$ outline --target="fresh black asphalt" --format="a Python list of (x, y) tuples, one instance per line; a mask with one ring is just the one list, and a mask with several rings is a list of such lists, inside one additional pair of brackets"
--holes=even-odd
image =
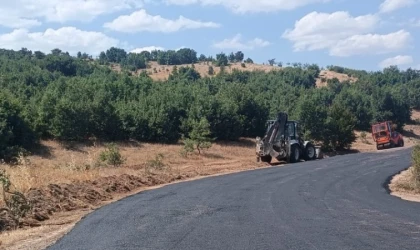
[(354, 154), (251, 171), (170, 185), (162, 188), (143, 192), (103, 207), (88, 215), (70, 232), (49, 249), (84, 249), (88, 250), (123, 249), (177, 249), (181, 250), (200, 249), (242, 250), (251, 249), (382, 249), (420, 249), (420, 203), (406, 201), (388, 194), (387, 182), (391, 176), (410, 166), (411, 149), (406, 148), (379, 152)]

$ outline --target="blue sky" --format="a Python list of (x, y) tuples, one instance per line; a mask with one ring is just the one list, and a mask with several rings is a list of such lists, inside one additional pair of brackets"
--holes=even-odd
[(321, 66), (334, 65), (370, 70), (379, 70), (389, 65), (397, 65), (403, 69), (410, 67), (420, 69), (420, 49), (416, 46), (420, 39), (420, 0), (275, 0), (154, 0), (17, 0), (2, 3), (0, 9), (0, 47), (17, 50), (23, 47), (33, 50), (48, 52), (57, 47), (72, 54), (78, 51), (86, 52), (95, 56), (112, 46), (123, 48), (129, 51), (139, 51), (152, 48), (175, 49), (186, 47), (195, 49), (199, 54), (214, 55), (220, 52), (231, 53), (239, 50), (259, 64), (273, 58), (284, 64), (288, 62), (316, 63)]

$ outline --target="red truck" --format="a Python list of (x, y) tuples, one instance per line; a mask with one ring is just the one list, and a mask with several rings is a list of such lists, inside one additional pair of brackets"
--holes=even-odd
[(402, 134), (394, 130), (391, 121), (386, 121), (382, 122), (376, 123), (372, 125), (372, 135), (373, 139), (376, 143), (377, 149), (378, 150), (382, 149), (386, 147), (403, 147), (404, 145), (404, 140)]

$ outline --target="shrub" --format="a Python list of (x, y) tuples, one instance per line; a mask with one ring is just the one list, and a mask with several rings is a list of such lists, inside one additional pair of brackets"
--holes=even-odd
[(199, 154), (201, 154), (202, 149), (207, 149), (211, 147), (213, 143), (211, 143), (213, 139), (210, 136), (211, 132), (209, 123), (206, 118), (203, 118), (199, 121), (194, 121), (193, 123), (191, 132), (189, 134), (189, 138), (186, 138), (183, 140), (184, 144), (184, 150), (186, 153), (193, 152), (196, 148)]
[(210, 65), (208, 68), (208, 74), (210, 75), (214, 75), (214, 68)]
[(241, 63), (241, 67), (243, 68), (247, 68), (246, 67), (245, 63)]
[(417, 144), (414, 148), (412, 152), (413, 170), (413, 176), (415, 181), (415, 185), (418, 187), (420, 184), (420, 144)]
[[(17, 191), (12, 191), (12, 184), (8, 175), (5, 170), (0, 170), (0, 183), (2, 186), (2, 197), (6, 205), (7, 209), (6, 209), (12, 216), (15, 222), (16, 227), (20, 225), (20, 220), (25, 217), (28, 212), (32, 209), (32, 205), (26, 198), (23, 194)], [(0, 231), (4, 228), (0, 227)]]
[(122, 165), (125, 161), (125, 160), (120, 153), (119, 148), (113, 143), (109, 143), (111, 144), (106, 144), (106, 149), (99, 154), (100, 161), (105, 162), (109, 165), (111, 165), (115, 167)]
[(155, 158), (151, 160), (147, 161), (146, 165), (146, 169), (147, 173), (150, 169), (158, 170), (162, 170), (167, 166), (163, 163), (164, 155), (162, 153), (158, 153), (160, 154), (155, 155)]

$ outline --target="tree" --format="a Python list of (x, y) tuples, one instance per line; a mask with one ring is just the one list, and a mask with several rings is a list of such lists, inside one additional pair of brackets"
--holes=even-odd
[(112, 47), (106, 51), (106, 56), (109, 62), (117, 63), (121, 63), (127, 56), (127, 52), (123, 49), (118, 48), (114, 47)]
[(225, 53), (220, 53), (216, 55), (216, 66), (227, 66), (228, 64), (228, 58)]
[(98, 58), (100, 64), (102, 65), (107, 63), (108, 61), (108, 59), (105, 52), (102, 51), (99, 56), (99, 60)]
[(205, 55), (203, 54), (201, 54), (198, 59), (198, 61), (203, 62), (207, 61), (207, 59)]
[(238, 62), (242, 62), (244, 60), (244, 56), (243, 52), (239, 51), (238, 50), (235, 54), (235, 61)]
[(52, 50), (51, 53), (52, 55), (59, 56), (62, 54), (62, 50), (61, 50), (57, 48), (56, 48)]
[(146, 60), (146, 61), (151, 60), (151, 53), (148, 51), (143, 51), (138, 54)]
[(36, 59), (44, 59), (46, 55), (42, 52), (40, 51), (35, 51), (34, 54)]
[(275, 59), (269, 59), (268, 61), (270, 66), (273, 66), (275, 63)]
[(27, 149), (33, 145), (36, 141), (36, 135), (31, 128), (27, 122), (22, 116), (22, 108), (19, 104), (18, 100), (14, 98), (7, 92), (0, 92), (0, 160), (11, 161), (15, 160), (19, 151), (23, 148)]
[(195, 147), (200, 155), (203, 149), (207, 149), (211, 147), (213, 139), (210, 137), (211, 133), (210, 129), (210, 125), (207, 119), (203, 118), (198, 121), (197, 120), (193, 121), (192, 125), (192, 129), (189, 134), (189, 138), (185, 139), (184, 140), (184, 149), (188, 152), (193, 152)]
[(237, 61), (235, 59), (235, 54), (232, 52), (231, 52), (228, 57), (229, 62), (233, 63), (233, 62)]
[(179, 64), (190, 64), (195, 63), (198, 61), (197, 57), (197, 53), (195, 50), (187, 48), (181, 48), (183, 49), (179, 49), (177, 52), (176, 51), (179, 62)]
[(254, 61), (250, 58), (248, 58), (245, 60), (245, 64), (246, 63), (252, 64), (253, 62)]
[(140, 69), (145, 69), (146, 67), (146, 63), (145, 59), (141, 54), (133, 53), (129, 53), (126, 59), (122, 61), (123, 66), (131, 68), (129, 67), (131, 67), (135, 70)]
[(211, 65), (209, 66), (208, 67), (208, 74), (210, 75), (214, 75), (214, 69)]
[(77, 54), (77, 58), (80, 58), (78, 59), (82, 58), (82, 53), (79, 51)]
[(330, 108), (328, 114), (328, 118), (325, 126), (326, 128), (324, 142), (324, 147), (333, 149), (334, 150), (338, 150), (349, 149), (351, 145), (356, 139), (354, 129), (356, 122), (356, 117), (346, 108), (340, 103), (336, 102)]

